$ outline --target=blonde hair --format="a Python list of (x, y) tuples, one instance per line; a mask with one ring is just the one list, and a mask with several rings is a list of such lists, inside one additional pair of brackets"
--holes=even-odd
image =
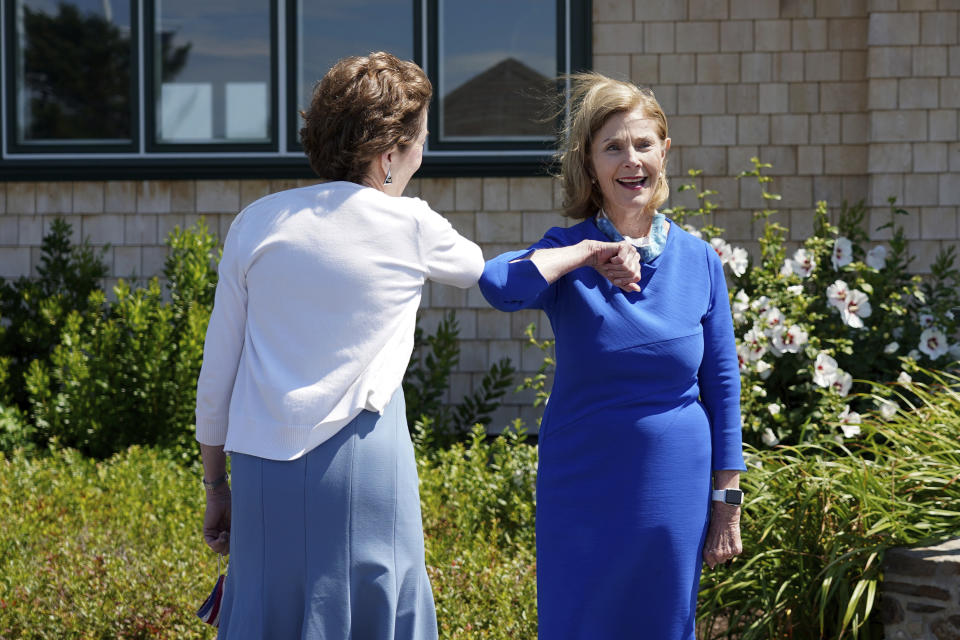
[[(591, 143), (595, 134), (613, 115), (640, 109), (644, 117), (654, 120), (656, 132), (662, 143), (668, 136), (666, 116), (651, 90), (624, 81), (616, 80), (595, 72), (568, 75), (571, 82), (570, 111), (566, 126), (562, 131), (559, 157), (561, 186), (564, 196), (562, 207), (564, 215), (579, 219), (591, 216), (601, 208), (603, 200), (599, 189), (593, 181), (590, 170)], [(669, 196), (665, 158), (651, 202), (654, 208), (659, 207)]]

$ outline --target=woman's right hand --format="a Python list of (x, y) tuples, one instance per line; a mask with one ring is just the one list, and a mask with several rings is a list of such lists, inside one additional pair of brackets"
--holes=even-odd
[(215, 552), (221, 554), (229, 554), (229, 549), (231, 518), (231, 492), (228, 484), (224, 483), (214, 489), (207, 489), (206, 494), (206, 505), (203, 523), (203, 534), (206, 544)]
[(641, 264), (639, 251), (627, 241), (615, 242), (608, 242), (586, 241), (591, 243), (588, 265), (592, 266), (606, 279), (626, 292), (637, 292), (641, 290), (638, 283), (641, 277)]

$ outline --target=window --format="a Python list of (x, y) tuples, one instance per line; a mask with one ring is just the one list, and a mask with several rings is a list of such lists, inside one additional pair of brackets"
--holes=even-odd
[(590, 7), (585, 0), (202, 0), (6, 0), (2, 14), (2, 172), (8, 176), (109, 177), (311, 176), (298, 142), (299, 111), (308, 105), (313, 85), (338, 58), (384, 49), (423, 65), (435, 86), (423, 175), (528, 174), (541, 170), (550, 154), (555, 123), (548, 118), (547, 98), (562, 88), (555, 79), (563, 73), (589, 67)]
[(269, 145), (274, 139), (271, 95), (275, 93), (271, 61), (274, 57), (271, 2), (264, 0), (172, 0), (154, 0), (151, 20), (147, 24), (152, 46), (147, 51), (151, 66), (153, 107), (148, 129), (151, 149), (159, 150), (165, 145), (229, 145), (251, 149), (261, 145)]
[(552, 141), (554, 124), (545, 117), (550, 95), (556, 90), (555, 77), (564, 70), (557, 44), (557, 3), (534, 0), (489, 0), (479, 3), (456, 0), (436, 0), (436, 19), (432, 22), (436, 44), (431, 50), (438, 101), (434, 114), (435, 148), (482, 148), (486, 147), (537, 148)]
[(136, 53), (131, 5), (121, 3), (114, 12), (111, 2), (93, 1), (65, 3), (52, 0), (20, 0), (13, 3), (14, 38), (3, 38), (13, 44), (13, 66), (14, 92), (11, 145), (21, 150), (44, 149), (55, 146), (77, 152), (87, 147), (106, 149), (130, 149), (135, 139), (134, 123), (136, 99), (134, 80)]

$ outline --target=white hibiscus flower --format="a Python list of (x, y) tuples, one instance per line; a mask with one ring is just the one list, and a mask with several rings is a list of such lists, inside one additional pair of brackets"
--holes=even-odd
[(879, 406), (879, 411), (884, 420), (891, 420), (896, 414), (899, 408), (896, 402), (886, 399), (881, 399), (877, 401)]
[(766, 313), (770, 306), (770, 301), (768, 297), (764, 295), (757, 298), (750, 303), (750, 308), (755, 311), (758, 315), (762, 315)]
[(804, 248), (800, 248), (794, 253), (793, 257), (785, 262), (789, 264), (793, 273), (803, 278), (809, 277), (813, 271), (816, 265), (815, 257)]
[(834, 269), (838, 270), (842, 267), (852, 262), (852, 244), (850, 240), (841, 236), (836, 239), (833, 249), (831, 258)]
[(749, 309), (750, 301), (746, 293), (741, 288), (735, 295), (731, 306), (732, 310), (733, 319), (736, 324), (741, 324), (745, 319), (745, 312)]
[(929, 329), (934, 327), (935, 323), (935, 319), (933, 315), (928, 313), (921, 313), (918, 317), (918, 322), (922, 329)]
[(779, 443), (779, 440), (774, 433), (771, 428), (767, 427), (761, 435), (761, 439), (764, 444), (769, 447), (773, 447)]
[(936, 360), (948, 352), (948, 342), (946, 337), (942, 331), (938, 328), (927, 328), (921, 334), (918, 349), (932, 360)]
[(682, 226), (686, 231), (698, 239), (702, 239), (702, 233), (695, 227), (689, 224), (686, 224)]
[(772, 373), (773, 369), (772, 365), (764, 360), (757, 360), (755, 367), (757, 372), (761, 379), (762, 380), (767, 380)]
[(741, 277), (745, 272), (748, 265), (748, 254), (745, 249), (738, 247), (733, 249), (729, 263), (732, 273), (737, 277)]
[(767, 407), (768, 412), (774, 417), (779, 415), (781, 409), (780, 405), (775, 403), (770, 403)]
[(749, 363), (751, 360), (750, 353), (750, 346), (742, 342), (736, 348), (738, 358), (739, 368), (742, 373), (749, 369)]
[(834, 391), (836, 391), (839, 395), (843, 397), (847, 396), (852, 385), (852, 375), (837, 368), (836, 378), (831, 385)]
[(846, 305), (846, 300), (849, 294), (849, 286), (842, 280), (836, 280), (833, 284), (828, 286), (827, 291), (827, 296), (829, 304), (838, 309), (842, 308)]
[(794, 324), (788, 327), (784, 326), (780, 326), (773, 330), (771, 337), (771, 349), (775, 355), (781, 355), (784, 353), (798, 353), (800, 349), (808, 340), (809, 336), (799, 325)]
[(866, 264), (870, 267), (877, 270), (882, 270), (885, 266), (887, 251), (886, 247), (882, 245), (878, 245), (867, 252), (865, 260)]
[(715, 237), (710, 240), (710, 243), (720, 258), (723, 264), (727, 264), (732, 259), (733, 251), (731, 245), (721, 238)]
[(908, 384), (912, 382), (912, 378), (906, 371), (901, 371), (897, 378), (897, 382), (901, 384)]
[(853, 328), (863, 328), (864, 324), (862, 318), (870, 317), (872, 310), (867, 294), (859, 290), (855, 289), (850, 291), (845, 301), (845, 305), (839, 309), (843, 322)]
[(791, 285), (786, 288), (787, 292), (793, 296), (800, 296), (803, 292), (803, 285)]
[(751, 329), (747, 331), (743, 337), (743, 343), (747, 348), (747, 352), (748, 356), (751, 361), (756, 361), (763, 357), (767, 351), (766, 345), (767, 341), (762, 328), (755, 324)]
[(772, 306), (762, 316), (761, 321), (764, 327), (764, 331), (766, 335), (771, 336), (773, 331), (784, 324), (785, 320), (784, 314), (776, 307)]
[(839, 425), (845, 438), (852, 438), (858, 436), (861, 432), (860, 426), (861, 422), (861, 418), (860, 413), (852, 412), (849, 406), (846, 406), (841, 414), (839, 414)]
[(899, 348), (899, 342), (893, 341), (885, 346), (883, 350), (885, 354), (889, 355), (895, 353)]
[(815, 384), (824, 388), (829, 387), (836, 381), (838, 374), (837, 361), (825, 352), (820, 352), (817, 356), (814, 366), (814, 375), (813, 377)]

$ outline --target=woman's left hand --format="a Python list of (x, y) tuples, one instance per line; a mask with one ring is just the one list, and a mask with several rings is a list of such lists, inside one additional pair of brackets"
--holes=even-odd
[(711, 569), (729, 560), (743, 552), (740, 532), (740, 507), (719, 502), (713, 502), (712, 510), (709, 527), (703, 549), (703, 559)]
[(231, 508), (232, 495), (228, 485), (224, 482), (218, 488), (206, 490), (206, 505), (203, 522), (203, 534), (206, 544), (215, 552), (221, 554), (228, 554), (230, 546)]

